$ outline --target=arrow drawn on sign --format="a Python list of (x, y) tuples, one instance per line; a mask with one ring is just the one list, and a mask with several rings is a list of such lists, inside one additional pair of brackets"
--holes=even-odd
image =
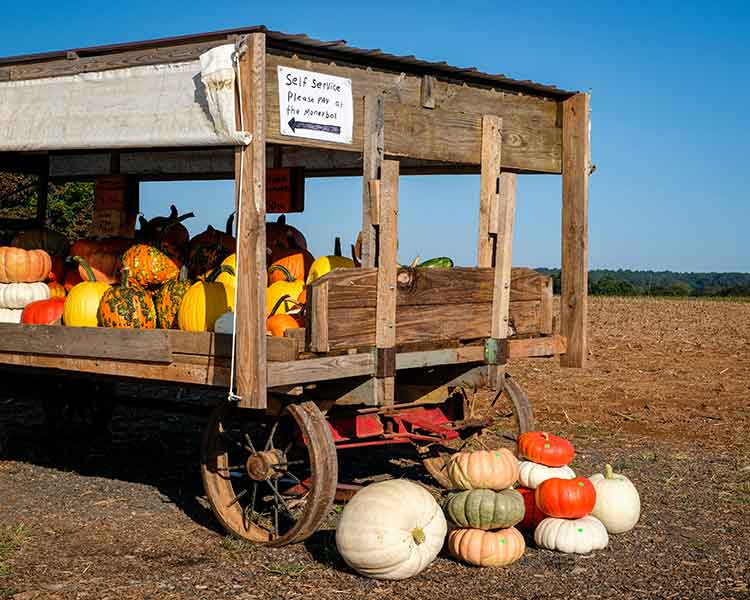
[(298, 129), (303, 129), (326, 132), (334, 134), (341, 134), (341, 126), (330, 125), (308, 122), (298, 121), (293, 118), (288, 123), (288, 124), (294, 133)]

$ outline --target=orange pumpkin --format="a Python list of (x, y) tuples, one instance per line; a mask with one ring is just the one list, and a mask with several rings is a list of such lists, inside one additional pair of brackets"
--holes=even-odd
[(310, 252), (304, 249), (298, 249), (284, 248), (278, 250), (272, 258), (272, 262), (268, 270), (268, 286), (278, 281), (300, 280), (305, 281), (312, 265), (315, 259)]
[(88, 261), (87, 257), (96, 252), (102, 252), (120, 255), (126, 251), (133, 243), (133, 239), (115, 237), (113, 238), (106, 238), (101, 240), (89, 239), (77, 240), (71, 247), (70, 252), (70, 256), (79, 256)]
[(5, 246), (0, 248), (0, 283), (28, 283), (44, 281), (47, 277), (51, 269), (51, 258), (44, 250), (26, 250), (19, 248)]
[(572, 444), (564, 438), (547, 433), (543, 431), (534, 431), (521, 434), (518, 439), (518, 447), (519, 453), (530, 461), (551, 467), (560, 467), (569, 464), (572, 460), (574, 456), (574, 448)]
[(476, 566), (489, 567), (507, 566), (520, 558), (525, 550), (525, 541), (520, 532), (513, 527), (496, 531), (486, 531), (478, 529), (464, 528), (454, 529), (448, 536), (448, 548), (452, 556), (460, 560)]
[(596, 490), (590, 480), (584, 477), (577, 477), (573, 479), (552, 478), (545, 481), (536, 489), (535, 496), (536, 505), (538, 509), (551, 517), (570, 519), (575, 519), (583, 517), (591, 513), (596, 503)]
[(271, 334), (272, 336), (283, 337), (285, 330), (291, 328), (298, 328), (299, 326), (294, 317), (288, 314), (276, 314), (267, 318), (266, 327), (267, 334)]
[[(84, 257), (91, 269), (95, 277), (96, 281), (100, 281), (111, 284), (116, 281), (120, 265), (120, 255), (106, 252), (92, 252), (88, 257)], [(86, 275), (82, 266), (78, 265), (79, 274), (83, 279)]]
[(64, 298), (53, 298), (33, 302), (27, 305), (23, 310), (21, 317), (21, 323), (28, 324), (52, 325), (61, 320), (63, 313), (65, 301)]
[(63, 284), (54, 281), (46, 283), (50, 290), (50, 298), (65, 298), (67, 292)]
[(496, 490), (502, 490), (508, 488), (518, 479), (519, 471), (519, 463), (515, 456), (506, 448), (495, 450), (482, 450), (470, 452), (460, 452), (451, 456), (447, 468), (447, 476), (454, 488), (461, 489), (471, 489), (482, 488)]

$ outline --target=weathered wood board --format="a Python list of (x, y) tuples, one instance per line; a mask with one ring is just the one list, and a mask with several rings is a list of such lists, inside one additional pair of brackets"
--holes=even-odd
[[(451, 269), (400, 269), (397, 275), (397, 289), (396, 345), (444, 339), (472, 339), (490, 336), (494, 278), (494, 269), (455, 268)], [(308, 329), (312, 332), (309, 349), (314, 352), (370, 346), (374, 345), (376, 329), (375, 316), (377, 269), (335, 270), (312, 284), (312, 302), (308, 315)], [(530, 269), (517, 268), (512, 270), (510, 301), (510, 323), (515, 334), (551, 334), (552, 289), (551, 280)], [(315, 303), (317, 298), (325, 298), (325, 303)]]

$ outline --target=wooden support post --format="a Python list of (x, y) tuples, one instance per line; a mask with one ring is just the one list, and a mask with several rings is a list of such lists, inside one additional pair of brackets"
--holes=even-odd
[(266, 57), (265, 34), (255, 32), (247, 37), (245, 43), (246, 49), (239, 59), (239, 77), (241, 84), (241, 127), (253, 135), (251, 144), (236, 149), (236, 175), (238, 221), (237, 242), (237, 289), (235, 355), (236, 394), (240, 397), (239, 406), (245, 408), (266, 409), (267, 355), (265, 324), (266, 252), (265, 230), (266, 120), (265, 108), (266, 94)]
[(395, 365), (397, 286), (397, 248), (398, 228), (397, 224), (398, 204), (399, 161), (383, 161), (381, 171), (381, 184), (379, 220), (379, 234), (376, 318), (376, 344), (377, 358), (375, 388), (375, 405), (392, 405), (395, 400)]
[(377, 248), (377, 241), (375, 229), (373, 225), (373, 205), (370, 194), (369, 182), (380, 178), (380, 171), (384, 155), (384, 99), (382, 95), (375, 96), (369, 95), (364, 97), (364, 135), (363, 158), (364, 167), (363, 180), (363, 205), (361, 259), (362, 267), (371, 267), (375, 266)]
[(37, 199), (36, 220), (39, 227), (45, 227), (47, 214), (49, 185), (49, 157), (47, 154), (42, 161), (42, 169), (39, 175)]
[(587, 332), (588, 314), (587, 306), (588, 272), (588, 181), (590, 165), (589, 109), (589, 94), (581, 93), (563, 102), (563, 150), (562, 173), (563, 188), (562, 209), (561, 311), (561, 334), (567, 338), (567, 353), (561, 357), (561, 366), (585, 368), (588, 354)]
[(485, 114), (482, 119), (480, 194), (479, 232), (477, 259), (477, 266), (487, 268), (492, 267), (494, 237), (490, 232), (491, 210), (494, 202), (499, 192), (499, 179), (501, 167), (502, 118)]

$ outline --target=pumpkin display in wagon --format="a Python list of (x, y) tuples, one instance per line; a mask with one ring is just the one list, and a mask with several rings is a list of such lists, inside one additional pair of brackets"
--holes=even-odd
[(574, 454), (574, 447), (567, 439), (541, 431), (523, 432), (518, 439), (518, 450), (520, 455), (533, 462), (552, 467), (561, 467), (568, 464), (573, 460)]
[(506, 528), (514, 526), (523, 519), (525, 511), (524, 500), (521, 494), (513, 489), (507, 489), (497, 492), (487, 489), (473, 489), (454, 494), (449, 497), (444, 506), (445, 513), (449, 520), (460, 527), (487, 530)]
[(97, 327), (99, 306), (102, 297), (110, 285), (104, 282), (98, 282), (84, 259), (76, 256), (74, 260), (84, 267), (86, 279), (72, 288), (65, 300), (63, 315), (64, 325), (76, 327)]
[(109, 287), (102, 296), (99, 307), (99, 322), (103, 327), (141, 329), (156, 329), (157, 319), (154, 304), (150, 293), (144, 288), (131, 282), (129, 278), (129, 268), (123, 267), (121, 274), (121, 284)]
[(216, 229), (209, 225), (207, 229), (193, 237), (189, 242), (187, 260), (190, 278), (197, 278), (202, 274), (219, 266), (225, 258), (236, 252), (236, 241), (232, 233), (233, 228), (234, 214), (230, 214), (224, 232)]
[(64, 298), (57, 297), (44, 300), (38, 300), (27, 305), (23, 310), (21, 316), (21, 323), (26, 324), (52, 325), (60, 322), (63, 314), (65, 301)]
[(50, 290), (46, 283), (42, 282), (35, 282), (33, 283), (14, 283), (0, 284), (0, 307), (14, 309), (21, 309), (32, 302), (39, 300), (48, 299), (50, 296)]
[(130, 276), (135, 283), (144, 287), (160, 285), (169, 280), (178, 276), (182, 264), (180, 260), (172, 255), (168, 254), (166, 250), (150, 244), (136, 244), (127, 249), (122, 257), (122, 268), (127, 268)]
[(509, 565), (518, 560), (524, 553), (526, 546), (522, 535), (515, 527), (511, 527), (497, 531), (487, 531), (479, 529), (465, 528), (452, 530), (448, 537), (448, 550), (454, 558), (476, 566), (487, 567), (500, 567)]
[(536, 489), (535, 496), (536, 505), (543, 512), (554, 518), (574, 519), (583, 517), (591, 513), (596, 503), (596, 491), (591, 481), (584, 477), (577, 477), (572, 479), (551, 478), (545, 481)]
[(192, 283), (188, 278), (187, 267), (183, 265), (177, 278), (170, 279), (160, 286), (154, 294), (153, 298), (157, 316), (157, 323), (159, 328), (164, 329), (173, 329), (178, 327), (177, 316), (183, 298), (192, 285)]
[(502, 490), (508, 488), (517, 480), (519, 471), (518, 460), (506, 447), (495, 450), (481, 450), (470, 452), (460, 452), (451, 456), (447, 465), (447, 476), (454, 489), (468, 489), (483, 488), (493, 490)]
[(227, 290), (224, 285), (215, 280), (223, 270), (229, 270), (229, 267), (221, 266), (214, 271), (205, 281), (199, 281), (193, 284), (184, 295), (178, 311), (178, 325), (181, 330), (198, 332), (203, 331), (213, 331), (216, 320), (229, 310), (229, 304)]
[(47, 252), (50, 256), (64, 258), (68, 256), (70, 246), (69, 241), (65, 235), (51, 229), (45, 227), (31, 229), (19, 232), (14, 236), (11, 242), (11, 246), (28, 250), (41, 249)]
[(195, 216), (192, 212), (179, 215), (176, 207), (171, 204), (169, 216), (157, 216), (147, 221), (143, 216), (139, 216), (140, 229), (137, 233), (138, 240), (148, 243), (162, 243), (167, 245), (171, 248), (181, 249), (188, 243), (190, 238), (189, 232), (182, 222)]
[(51, 260), (49, 255), (43, 250), (38, 249), (26, 250), (19, 248), (4, 246), (0, 248), (0, 283), (28, 283), (45, 281), (51, 269)]

